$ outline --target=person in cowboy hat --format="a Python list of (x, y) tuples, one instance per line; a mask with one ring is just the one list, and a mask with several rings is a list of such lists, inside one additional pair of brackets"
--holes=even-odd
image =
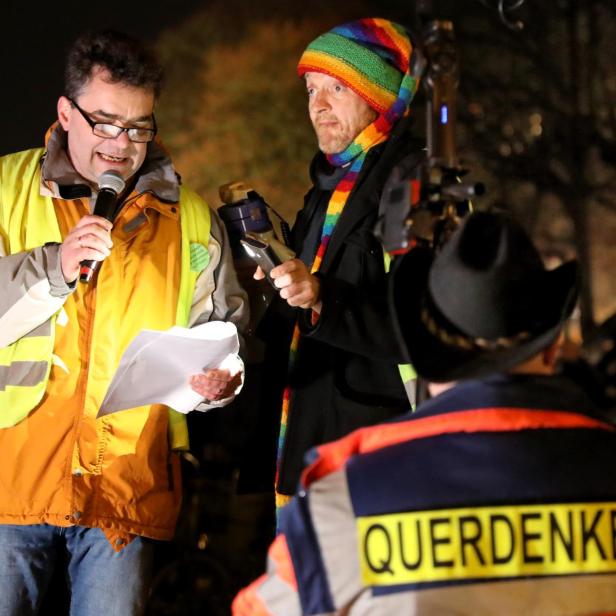
[(612, 470), (616, 461), (616, 430), (599, 416), (584, 393), (573, 383), (554, 375), (559, 335), (576, 301), (576, 264), (572, 261), (548, 272), (530, 240), (519, 225), (503, 214), (477, 213), (469, 217), (437, 255), (417, 248), (399, 260), (393, 275), (392, 312), (405, 350), (421, 376), (438, 382), (457, 381), (455, 385), (419, 406), (416, 412), (379, 426), (365, 428), (315, 450), (313, 463), (303, 473), (301, 491), (281, 513), (281, 533), (270, 548), (268, 572), (240, 594), (234, 603), (234, 616), (267, 615), (353, 614), (565, 614), (614, 613), (616, 609), (616, 479)]
[(421, 145), (411, 138), (408, 127), (408, 108), (418, 83), (409, 70), (413, 46), (404, 27), (382, 18), (362, 19), (333, 28), (310, 43), (299, 60), (298, 73), (304, 80), (308, 98), (308, 111), (320, 148), (311, 165), (312, 186), (293, 228), (293, 248), (297, 256), (270, 271), (279, 292), (260, 326), (260, 336), (268, 343), (265, 362), (268, 379), (264, 379), (259, 415), (270, 436), (260, 435), (259, 452), (250, 457), (252, 474), (266, 457), (262, 452), (265, 440), (271, 444), (271, 469), (260, 474), (265, 478), (264, 489), (270, 489), (274, 467), (273, 449), (279, 445), (276, 478), (277, 505), (283, 505), (295, 491), (307, 451), (320, 443), (340, 437), (361, 426), (375, 424), (404, 412), (409, 404), (398, 366), (402, 359), (388, 316), (386, 288), (386, 268), (382, 249), (372, 232), (377, 219), (380, 195), (391, 169), (408, 155), (421, 156)]

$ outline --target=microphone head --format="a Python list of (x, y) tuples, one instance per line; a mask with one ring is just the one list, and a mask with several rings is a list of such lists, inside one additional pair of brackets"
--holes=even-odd
[(98, 180), (99, 190), (106, 189), (110, 190), (119, 195), (125, 188), (125, 182), (119, 173), (113, 170), (107, 170), (100, 175)]

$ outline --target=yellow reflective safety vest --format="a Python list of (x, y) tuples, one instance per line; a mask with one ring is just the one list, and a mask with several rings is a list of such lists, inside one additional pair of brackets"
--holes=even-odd
[[(0, 236), (5, 245), (7, 254), (29, 251), (46, 243), (63, 241), (51, 198), (40, 195), (40, 165), (44, 149), (33, 149), (0, 158)], [(0, 373), (18, 375), (19, 384), (3, 384), (0, 377), (0, 429), (14, 426), (22, 420), (39, 404), (45, 393), (53, 359), (56, 314), (45, 323), (13, 343), (0, 349)], [(210, 235), (210, 210), (191, 189), (180, 187), (181, 218), (181, 269), (176, 316), (176, 325), (187, 326), (197, 277), (209, 260), (206, 248), (201, 241)], [(174, 449), (185, 449), (189, 447), (185, 415), (169, 410), (170, 445)]]
[[(416, 409), (417, 401), (417, 380), (418, 376), (412, 364), (408, 363), (409, 364), (398, 364), (398, 367), (405, 390), (413, 411)], [(385, 271), (389, 273), (391, 266), (391, 255), (384, 251), (384, 259)]]

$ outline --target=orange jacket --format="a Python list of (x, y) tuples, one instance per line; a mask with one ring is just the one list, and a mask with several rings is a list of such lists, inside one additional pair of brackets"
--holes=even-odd
[[(79, 525), (102, 528), (118, 550), (135, 534), (161, 539), (172, 538), (180, 502), (179, 463), (168, 442), (168, 413), (165, 406), (142, 407), (96, 419), (96, 415), (124, 350), (141, 329), (165, 329), (175, 324), (181, 261), (180, 215), (183, 203), (166, 202), (157, 197), (155, 191), (138, 186), (126, 200), (115, 221), (112, 233), (114, 245), (110, 255), (100, 266), (96, 283), (78, 284), (76, 290), (68, 296), (56, 324), (54, 354), (61, 359), (52, 368), (44, 399), (25, 420), (10, 428), (0, 430), (0, 449), (4, 458), (0, 470), (0, 523), (23, 524), (49, 523), (57, 526)], [(89, 211), (89, 198), (60, 199), (57, 183), (43, 182), (43, 191), (51, 190), (62, 237)], [(228, 314), (215, 316), (241, 322), (243, 296), (235, 280), (230, 286), (237, 300), (228, 302)], [(219, 253), (204, 269), (212, 293), (221, 258)], [(209, 298), (201, 297), (201, 304), (206, 308)], [(209, 299), (210, 316), (214, 313)]]

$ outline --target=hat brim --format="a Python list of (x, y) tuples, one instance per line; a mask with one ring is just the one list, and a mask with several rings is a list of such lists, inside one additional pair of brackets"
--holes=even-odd
[(392, 269), (390, 292), (390, 308), (396, 332), (409, 361), (421, 377), (433, 382), (445, 382), (485, 376), (492, 373), (503, 372), (534, 356), (556, 339), (564, 323), (574, 308), (577, 295), (577, 264), (574, 260), (546, 273), (546, 297), (558, 309), (548, 312), (550, 316), (536, 334), (523, 342), (512, 347), (489, 351), (480, 348), (466, 349), (446, 344), (430, 332), (421, 318), (421, 312), (427, 290), (428, 274), (433, 258), (433, 251), (422, 248), (415, 248), (405, 255), (395, 260)]

